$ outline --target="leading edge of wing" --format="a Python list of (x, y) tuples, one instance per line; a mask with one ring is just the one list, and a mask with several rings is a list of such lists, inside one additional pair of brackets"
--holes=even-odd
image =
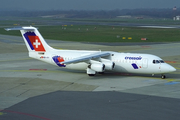
[(106, 52), (97, 52), (99, 53), (94, 53), (87, 55), (72, 59), (73, 60), (69, 60), (62, 62), (60, 63), (62, 64), (68, 64), (81, 62), (85, 62), (92, 59), (97, 59), (97, 58), (110, 56), (110, 53)]

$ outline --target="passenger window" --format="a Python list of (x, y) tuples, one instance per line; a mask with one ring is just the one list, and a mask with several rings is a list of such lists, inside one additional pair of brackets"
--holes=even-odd
[(154, 65), (155, 64), (155, 60), (153, 60)]

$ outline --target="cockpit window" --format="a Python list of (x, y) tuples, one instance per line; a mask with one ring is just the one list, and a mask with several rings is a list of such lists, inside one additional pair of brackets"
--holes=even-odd
[(162, 60), (160, 60), (160, 63), (166, 63)]
[(158, 60), (156, 60), (156, 63), (160, 63), (160, 61)]
[(154, 64), (165, 63), (163, 60), (153, 60), (153, 62)]

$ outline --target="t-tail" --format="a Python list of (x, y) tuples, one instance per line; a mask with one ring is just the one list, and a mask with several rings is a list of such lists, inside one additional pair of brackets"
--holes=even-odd
[(45, 52), (49, 52), (54, 50), (53, 48), (48, 45), (42, 36), (37, 29), (38, 28), (33, 27), (29, 26), (31, 27), (20, 27), (10, 28), (4, 29), (8, 31), (11, 30), (20, 30), (21, 33), (25, 43), (29, 52), (29, 56), (35, 58), (37, 57), (35, 57), (36, 55), (34, 54), (44, 54)]

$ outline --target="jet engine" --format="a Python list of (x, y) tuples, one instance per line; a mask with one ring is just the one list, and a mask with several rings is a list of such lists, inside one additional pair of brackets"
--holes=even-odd
[(111, 70), (115, 67), (115, 63), (111, 61), (107, 61), (109, 62), (102, 62), (105, 66), (105, 70)]
[(111, 70), (115, 67), (115, 63), (111, 61), (106, 59), (100, 58), (101, 64), (102, 62), (105, 66), (105, 70)]
[(97, 72), (104, 72), (105, 70), (105, 65), (102, 63), (94, 63), (90, 65), (87, 67)]

